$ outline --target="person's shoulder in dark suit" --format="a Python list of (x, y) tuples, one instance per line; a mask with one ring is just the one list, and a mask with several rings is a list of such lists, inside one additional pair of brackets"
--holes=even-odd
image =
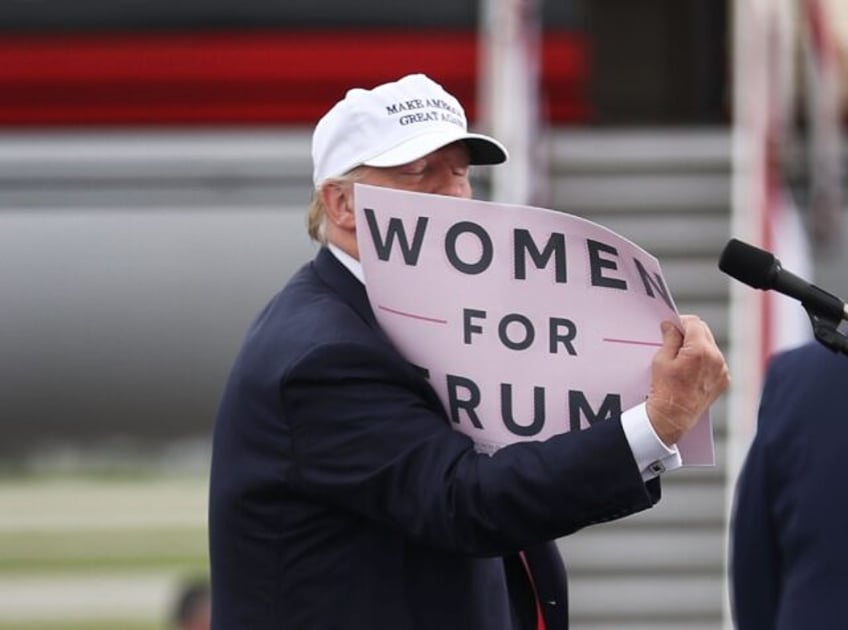
[(770, 363), (762, 393), (756, 433), (738, 482), (732, 528), (732, 567), (734, 606), (739, 630), (766, 628), (827, 627), (835, 614), (845, 608), (844, 598), (848, 587), (848, 485), (840, 481), (848, 450), (848, 357), (834, 353), (814, 342), (777, 355)]
[(285, 347), (287, 352), (296, 355), (299, 349), (324, 343), (331, 343), (374, 335), (374, 331), (343, 295), (326, 284), (326, 276), (331, 273), (337, 282), (344, 283), (350, 292), (358, 291), (362, 300), (366, 300), (364, 288), (356, 286), (357, 281), (325, 250), (321, 250), (315, 259), (302, 267), (278, 294), (273, 297), (251, 326), (245, 344), (248, 349), (253, 349), (253, 345), (271, 343)]

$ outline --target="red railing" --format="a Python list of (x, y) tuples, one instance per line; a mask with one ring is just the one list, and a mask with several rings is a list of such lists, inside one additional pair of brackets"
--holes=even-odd
[[(427, 72), (462, 100), (472, 121), (476, 115), (477, 34), (466, 31), (357, 31), (297, 31), (71, 34), (0, 34), (0, 126), (88, 125), (311, 124), (350, 87), (373, 85), (412, 72)], [(581, 34), (563, 31), (546, 33), (543, 45), (543, 107), (548, 118), (557, 122), (583, 121), (589, 116), (586, 91), (588, 64), (586, 47)]]

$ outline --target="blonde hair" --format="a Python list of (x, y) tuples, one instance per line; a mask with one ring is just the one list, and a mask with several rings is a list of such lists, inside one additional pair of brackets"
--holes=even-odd
[(361, 180), (364, 175), (364, 167), (358, 166), (343, 175), (338, 177), (327, 178), (317, 186), (313, 193), (312, 199), (309, 206), (306, 219), (308, 234), (312, 240), (322, 244), (326, 244), (326, 210), (321, 193), (323, 188), (328, 185), (350, 184)]

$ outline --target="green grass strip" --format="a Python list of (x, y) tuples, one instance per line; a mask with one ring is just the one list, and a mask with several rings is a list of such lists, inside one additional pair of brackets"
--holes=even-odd
[(120, 619), (104, 620), (98, 619), (90, 620), (64, 621), (0, 621), (0, 630), (162, 630), (164, 623), (148, 622)]
[(198, 569), (207, 565), (207, 540), (204, 528), (161, 528), (125, 529), (97, 531), (85, 530), (0, 532), (0, 572), (28, 570), (38, 571), (62, 569), (142, 569), (171, 567), (181, 569)]

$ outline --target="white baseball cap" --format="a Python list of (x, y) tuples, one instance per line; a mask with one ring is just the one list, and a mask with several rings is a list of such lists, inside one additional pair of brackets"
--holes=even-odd
[(344, 98), (326, 113), (317, 124), (312, 138), (313, 180), (316, 187), (327, 178), (340, 176), (360, 165), (379, 167), (397, 166), (411, 162), (456, 141), (464, 141), (469, 148), (471, 164), (499, 164), (507, 161), (508, 153), (502, 144), (488, 136), (468, 132), (465, 113), (458, 100), (437, 83), (423, 74), (410, 74), (396, 81), (380, 85), (370, 90), (357, 88), (349, 90)]

